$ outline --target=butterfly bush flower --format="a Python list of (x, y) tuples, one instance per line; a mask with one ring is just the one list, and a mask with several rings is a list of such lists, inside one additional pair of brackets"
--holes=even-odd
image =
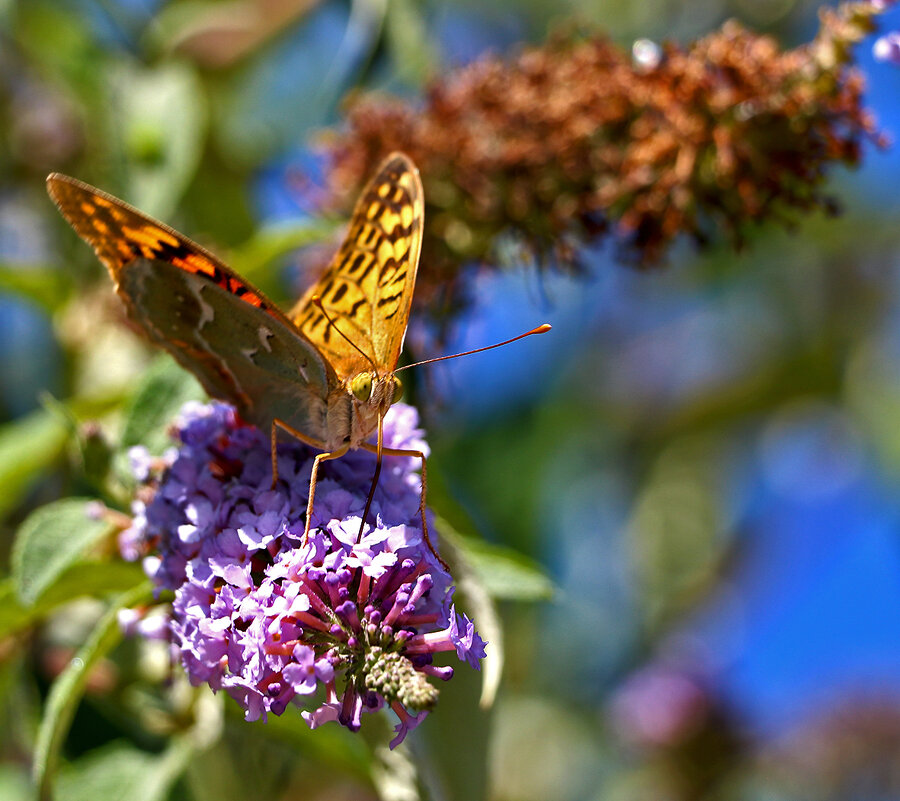
[[(295, 441), (278, 445), (278, 485), (271, 487), (270, 443), (257, 428), (242, 423), (231, 406), (216, 402), (209, 405), (188, 404), (176, 424), (180, 445), (166, 454), (161, 472), (140, 448), (131, 453), (134, 472), (144, 483), (143, 498), (135, 502), (133, 524), (121, 536), (121, 550), (128, 559), (143, 557), (145, 569), (158, 588), (175, 591), (167, 631), (156, 625), (148, 630), (167, 636), (193, 684), (226, 691), (243, 706), (247, 720), (266, 719), (269, 713), (281, 715), (291, 703), (303, 707), (302, 715), (311, 728), (333, 720), (357, 731), (363, 714), (389, 705), (399, 718), (393, 748), (418, 724), (437, 701), (438, 692), (428, 679), (449, 680), (454, 668), (433, 665), (434, 653), (450, 650), (477, 669), (486, 647), (470, 620), (455, 610), (451, 579), (424, 542), (418, 510), (421, 484), (414, 457), (386, 456), (369, 519), (359, 539), (360, 519), (374, 473), (374, 455), (359, 449), (321, 466), (308, 544), (301, 545), (312, 460), (316, 452)], [(414, 408), (396, 403), (385, 418), (384, 440), (387, 447), (426, 449)]]

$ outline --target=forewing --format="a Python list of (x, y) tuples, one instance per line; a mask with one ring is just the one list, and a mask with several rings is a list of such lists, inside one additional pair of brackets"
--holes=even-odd
[(78, 180), (55, 172), (47, 178), (48, 192), (60, 211), (82, 239), (90, 244), (118, 287), (124, 271), (137, 259), (163, 261), (212, 283), (249, 305), (258, 308), (291, 328), (291, 324), (276, 305), (206, 250), (170, 227), (146, 215), (117, 198)]
[(421, 248), (424, 214), (423, 191), (417, 168), (405, 154), (394, 153), (385, 160), (360, 196), (351, 218), (347, 235), (336, 255), (319, 281), (308, 290), (288, 315), (296, 326), (329, 360), (341, 379), (372, 368), (369, 362), (329, 324), (322, 312), (311, 300), (317, 296), (342, 333), (371, 358), (380, 373), (392, 372), (396, 367), (405, 336)]
[(312, 437), (326, 439), (324, 408), (329, 392), (339, 384), (334, 372), (317, 350), (270, 300), (198, 245), (171, 228), (148, 217), (114, 197), (74, 179), (54, 173), (48, 179), (48, 192), (77, 233), (88, 242), (108, 269), (130, 317), (152, 341), (168, 351), (199, 380), (211, 396), (234, 403), (245, 419), (266, 428), (276, 416)]

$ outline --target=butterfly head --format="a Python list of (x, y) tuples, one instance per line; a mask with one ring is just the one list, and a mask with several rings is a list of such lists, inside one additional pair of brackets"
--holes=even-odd
[(349, 379), (347, 386), (354, 400), (354, 405), (358, 413), (365, 417), (373, 412), (383, 416), (392, 404), (396, 402), (401, 398), (403, 390), (401, 381), (392, 373), (380, 375), (373, 371), (359, 373)]

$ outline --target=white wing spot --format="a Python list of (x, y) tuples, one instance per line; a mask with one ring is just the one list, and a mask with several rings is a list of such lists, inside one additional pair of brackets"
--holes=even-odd
[(260, 326), (258, 330), (258, 334), (261, 345), (267, 352), (271, 353), (272, 349), (268, 340), (274, 336), (273, 332), (264, 326)]
[(206, 285), (201, 284), (196, 286), (189, 285), (191, 292), (195, 295), (201, 312), (197, 327), (198, 331), (203, 329), (205, 325), (213, 321), (215, 316), (213, 308), (206, 302), (202, 296), (202, 292)]

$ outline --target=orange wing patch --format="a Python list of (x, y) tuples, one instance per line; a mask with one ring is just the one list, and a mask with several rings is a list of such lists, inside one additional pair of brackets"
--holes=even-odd
[(268, 313), (287, 325), (292, 326), (275, 305), (200, 246), (163, 224), (147, 216), (120, 200), (78, 180), (59, 174), (53, 174), (47, 178), (48, 191), (61, 212), (82, 239), (90, 244), (118, 287), (120, 273), (134, 260), (141, 258), (168, 262), (189, 273), (203, 276), (221, 288), (251, 305)]

